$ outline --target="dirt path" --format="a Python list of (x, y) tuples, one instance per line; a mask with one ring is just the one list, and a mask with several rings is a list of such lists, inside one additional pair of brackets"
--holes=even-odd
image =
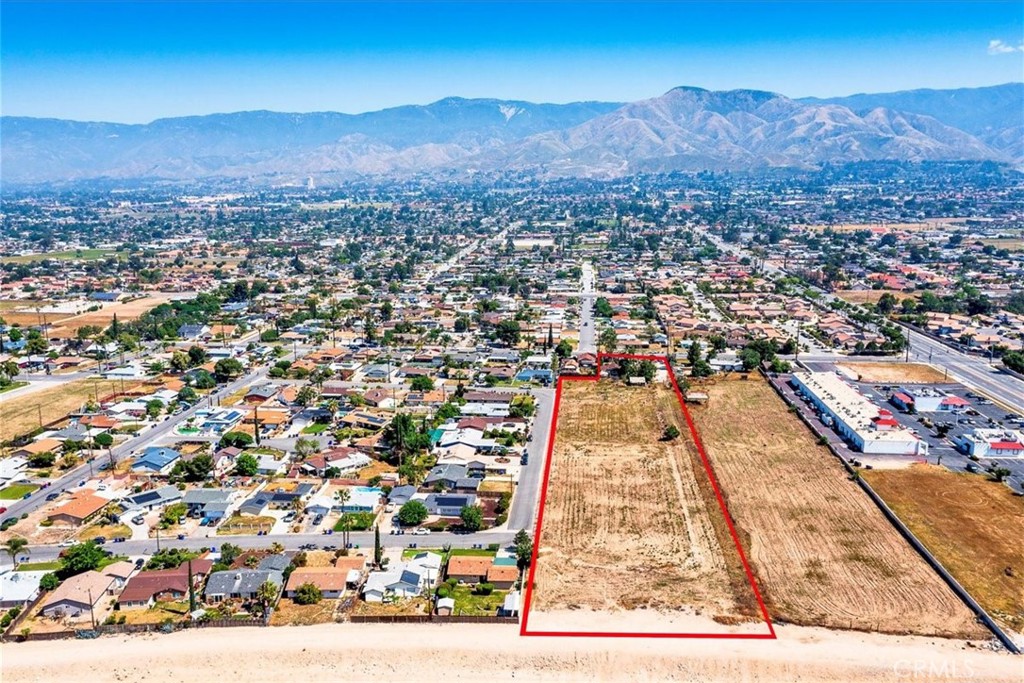
[(3, 683), (45, 683), (74, 680), (96, 683), (153, 683), (197, 678), (223, 682), (290, 683), (297, 681), (333, 681), (337, 683), (376, 681), (592, 681), (737, 683), (866, 683), (870, 681), (908, 681), (928, 683), (970, 680), (991, 683), (1020, 683), (1020, 658), (933, 639), (836, 632), (791, 626), (780, 627), (778, 641), (718, 641), (696, 640), (520, 638), (514, 626), (469, 624), (427, 625), (332, 624), (306, 627), (209, 629), (172, 634), (3, 645)]

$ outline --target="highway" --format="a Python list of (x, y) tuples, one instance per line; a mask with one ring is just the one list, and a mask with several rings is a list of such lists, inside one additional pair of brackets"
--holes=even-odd
[[(984, 357), (965, 354), (939, 341), (904, 327), (910, 341), (910, 360), (930, 364), (946, 372), (948, 376), (970, 388), (978, 391), (1024, 415), (1024, 385), (1016, 378), (990, 365)], [(736, 245), (729, 244), (704, 229), (698, 230), (721, 251), (740, 256), (746, 252)], [(840, 299), (832, 294), (818, 288), (813, 288), (819, 295), (819, 303), (829, 304)], [(786, 271), (772, 263), (765, 263), (764, 271), (777, 275), (785, 275)], [(838, 355), (833, 359), (854, 362), (861, 360), (878, 362), (879, 358), (870, 357), (860, 358)], [(894, 361), (905, 359), (906, 354), (890, 359)]]

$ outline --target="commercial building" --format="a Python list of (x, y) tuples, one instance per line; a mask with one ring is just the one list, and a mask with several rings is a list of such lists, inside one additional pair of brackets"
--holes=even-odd
[(793, 374), (791, 385), (802, 395), (808, 398), (822, 415), (822, 421), (829, 425), (856, 449), (866, 454), (881, 454), (927, 456), (929, 446), (911, 431), (900, 425), (889, 410), (881, 409), (834, 373), (798, 372)]
[(1024, 435), (1020, 430), (997, 429), (975, 429), (971, 432), (954, 437), (954, 443), (966, 454), (980, 458), (1024, 458)]

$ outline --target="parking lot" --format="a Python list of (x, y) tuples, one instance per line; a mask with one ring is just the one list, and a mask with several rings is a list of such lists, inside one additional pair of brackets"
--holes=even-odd
[[(900, 410), (888, 400), (900, 386), (853, 381), (843, 376), (847, 381), (880, 408), (889, 409), (900, 424), (911, 430), (929, 445), (929, 461), (959, 472), (970, 471), (969, 465), (973, 465), (979, 474), (986, 476), (985, 469), (991, 466), (1005, 467), (1012, 472), (1006, 481), (1015, 492), (1024, 493), (1024, 457), (989, 458), (973, 461), (955, 447), (953, 439), (976, 428), (1004, 428), (1014, 430), (1024, 428), (1024, 417), (1009, 412), (986, 398), (957, 383), (915, 384), (915, 388), (928, 387), (965, 399), (971, 405), (959, 411), (924, 412), (912, 414)], [(904, 459), (900, 456), (868, 456), (854, 451), (844, 444), (839, 450), (848, 459), (856, 459), (867, 464)], [(808, 404), (796, 399), (803, 412), (824, 432), (829, 434), (833, 443), (840, 440), (837, 434), (821, 422)], [(816, 372), (836, 371), (834, 364), (819, 362), (808, 364)], [(940, 437), (934, 428), (940, 424), (946, 424), (950, 429), (945, 437)], [(791, 399), (794, 395), (788, 386), (783, 388)]]

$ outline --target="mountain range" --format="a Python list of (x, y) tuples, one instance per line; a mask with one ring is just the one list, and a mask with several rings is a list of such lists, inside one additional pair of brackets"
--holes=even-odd
[(425, 106), (409, 105), (356, 115), (329, 112), (296, 114), (261, 111), (161, 119), (148, 124), (125, 124), (0, 116), (0, 179), (6, 184), (60, 183), (90, 180), (179, 180), (233, 178), (272, 183), (428, 172), (463, 173), (512, 170), (547, 176), (613, 177), (642, 172), (763, 169), (777, 167), (813, 168), (823, 163), (881, 160), (988, 160), (1024, 165), (1024, 82), (982, 88), (950, 90), (919, 90), (824, 99), (792, 99), (776, 93), (752, 90), (712, 91), (691, 87), (677, 87), (661, 96), (633, 103), (587, 102), (544, 104), (504, 100), (447, 98)]

